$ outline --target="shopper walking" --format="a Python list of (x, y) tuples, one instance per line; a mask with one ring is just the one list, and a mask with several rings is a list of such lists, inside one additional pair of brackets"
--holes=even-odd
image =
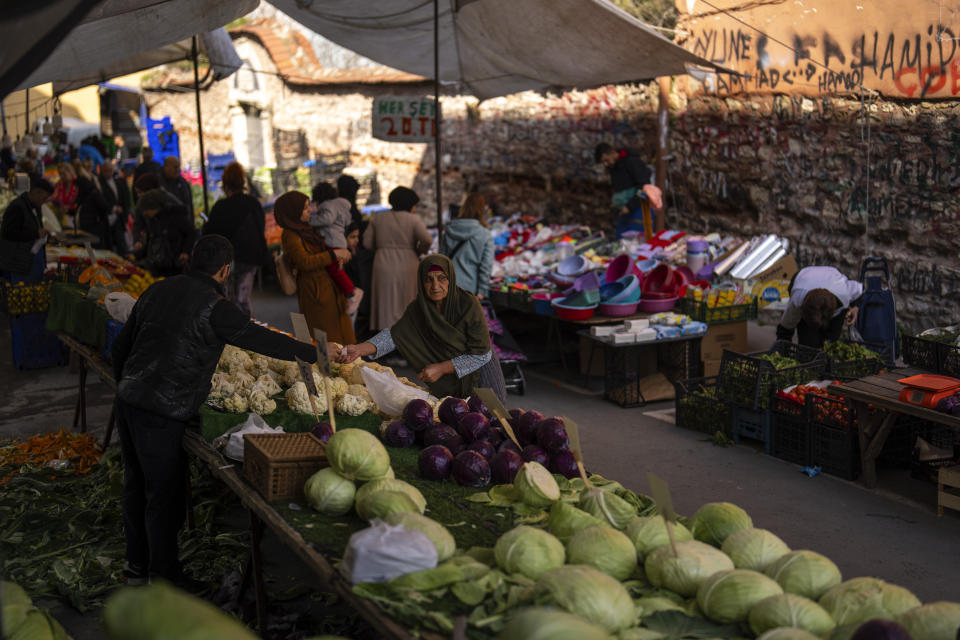
[(486, 218), (488, 210), (485, 198), (477, 193), (472, 193), (467, 196), (459, 210), (458, 216), (446, 226), (440, 246), (440, 252), (450, 258), (456, 270), (458, 286), (482, 299), (489, 295), (489, 284), (494, 258), (494, 244), (493, 239), (487, 228)]

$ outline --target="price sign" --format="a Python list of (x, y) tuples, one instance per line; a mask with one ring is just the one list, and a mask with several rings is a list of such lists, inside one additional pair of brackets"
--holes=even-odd
[(579, 432), (578, 425), (572, 420), (565, 417), (561, 417), (571, 446), (571, 450), (577, 463), (578, 470), (586, 486), (591, 488), (591, 484), (587, 476), (583, 463), (582, 452), (580, 446)]
[(317, 365), (320, 371), (326, 376), (331, 376), (331, 370), (329, 358), (327, 337), (325, 332), (319, 329), (315, 329), (314, 333), (317, 352)]
[(372, 134), (374, 138), (395, 142), (430, 142), (436, 138), (436, 104), (433, 98), (417, 96), (381, 96), (374, 98), (372, 110)]
[(676, 519), (676, 515), (673, 508), (672, 501), (667, 483), (649, 471), (647, 475), (651, 488), (651, 494), (657, 506), (658, 512), (664, 519), (672, 550), (676, 556), (677, 554), (672, 524)]
[(500, 422), (510, 439), (520, 448), (519, 442), (509, 422), (509, 413), (490, 388), (478, 388), (477, 395), (486, 406)]
[(291, 312), (290, 315), (294, 330), (294, 334), (297, 340), (310, 344), (312, 340), (308, 326), (304, 315), (299, 313)]
[(303, 382), (304, 382), (311, 407), (319, 423), (319, 413), (317, 408), (315, 398), (319, 395), (314, 381), (312, 367), (310, 364), (297, 357), (296, 362)]

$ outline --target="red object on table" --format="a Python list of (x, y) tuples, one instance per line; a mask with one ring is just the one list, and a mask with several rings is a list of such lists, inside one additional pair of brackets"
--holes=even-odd
[(928, 374), (922, 374), (900, 379), (897, 381), (905, 386), (898, 396), (900, 401), (932, 409), (936, 408), (939, 401), (944, 398), (954, 395), (960, 388), (960, 380), (951, 377)]

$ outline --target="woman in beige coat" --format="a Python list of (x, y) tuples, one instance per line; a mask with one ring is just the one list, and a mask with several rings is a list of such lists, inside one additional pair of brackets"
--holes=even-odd
[(421, 218), (414, 213), (419, 198), (413, 190), (405, 187), (398, 187), (389, 194), (389, 202), (393, 210), (374, 215), (363, 236), (364, 247), (375, 252), (373, 265), (370, 324), (372, 329), (385, 329), (394, 325), (417, 294), (417, 271), (419, 263), (418, 256), (428, 252), (432, 239)]

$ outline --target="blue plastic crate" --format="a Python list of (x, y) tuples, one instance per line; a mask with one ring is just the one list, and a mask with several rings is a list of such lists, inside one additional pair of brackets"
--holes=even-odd
[(56, 336), (45, 328), (47, 312), (39, 312), (10, 317), (11, 342), (13, 363), (17, 369), (36, 369), (54, 366), (64, 363), (64, 352), (62, 344)]
[(116, 338), (125, 324), (112, 320), (107, 321), (105, 348), (101, 355), (104, 360), (111, 363), (111, 349)]
[(742, 436), (743, 437), (759, 441), (764, 443), (766, 455), (771, 455), (771, 413), (769, 409), (756, 411), (736, 406), (732, 406), (732, 423), (731, 430), (734, 442), (739, 443)]

